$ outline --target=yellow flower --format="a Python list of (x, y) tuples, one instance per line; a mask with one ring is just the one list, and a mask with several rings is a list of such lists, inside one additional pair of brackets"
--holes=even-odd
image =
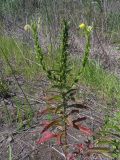
[(82, 23), (79, 25), (80, 29), (85, 29), (86, 27), (87, 26), (83, 23)]
[(32, 30), (30, 25), (28, 24), (27, 23), (24, 27), (25, 32), (26, 31), (28, 31)]

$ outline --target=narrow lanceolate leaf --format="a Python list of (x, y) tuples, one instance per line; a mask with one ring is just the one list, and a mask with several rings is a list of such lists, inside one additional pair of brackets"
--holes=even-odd
[(65, 93), (67, 94), (65, 95), (67, 95), (71, 94), (69, 95), (73, 94), (72, 95), (76, 94), (77, 89), (71, 89)]
[(92, 153), (96, 153), (94, 152), (101, 153), (110, 153), (110, 150), (107, 148), (98, 147), (94, 147), (94, 148), (88, 150)]
[(55, 109), (55, 114), (58, 113), (63, 106), (64, 105), (60, 105), (56, 107), (58, 108)]
[(57, 141), (58, 146), (59, 145), (62, 145), (62, 137), (63, 133), (60, 133), (56, 135)]
[(58, 125), (60, 122), (60, 120), (56, 119), (58, 120), (55, 120), (51, 122), (47, 125), (46, 125), (42, 131), (41, 130), (41, 134), (45, 132), (47, 130), (54, 125)]
[(87, 119), (84, 115), (84, 117), (78, 118), (75, 120), (73, 120), (73, 124), (77, 123), (78, 122), (86, 120)]
[(73, 127), (73, 119), (71, 115), (70, 114), (67, 118), (67, 122), (68, 126)]
[(79, 113), (79, 110), (77, 109), (73, 109), (69, 114), (70, 116), (70, 114)]
[(71, 100), (74, 99), (74, 95), (76, 94), (76, 89), (71, 89), (67, 92), (65, 93), (67, 94), (65, 94), (67, 98), (70, 98)]
[(49, 132), (45, 134), (43, 134), (45, 135), (36, 142), (38, 144), (39, 144), (43, 143), (57, 136), (56, 135), (56, 134)]
[(101, 139), (96, 143), (99, 145), (110, 145), (112, 140), (113, 139), (109, 139), (109, 137), (106, 137), (106, 141), (105, 139)]
[[(120, 126), (113, 125), (112, 128), (112, 129), (116, 130), (116, 132), (120, 133)], [(119, 136), (120, 138), (120, 135)]]
[(62, 145), (62, 138), (63, 132), (60, 132), (56, 134), (48, 131), (46, 131), (43, 133), (43, 137), (39, 139), (36, 143), (39, 144), (46, 142), (52, 139), (52, 138), (56, 138), (56, 141), (58, 145)]
[(80, 131), (87, 135), (91, 136), (92, 134), (93, 136), (93, 132), (91, 131), (92, 130), (82, 125), (78, 125)]
[(77, 124), (73, 123), (73, 127), (76, 129), (80, 130), (80, 131), (88, 136), (94, 135), (93, 134), (93, 132), (91, 131), (92, 130), (80, 124)]
[(62, 101), (61, 100), (61, 96), (57, 95), (47, 98), (47, 102), (50, 103), (54, 103)]
[(40, 125), (45, 127), (50, 124), (50, 121), (42, 121), (44, 122), (40, 123)]
[(95, 148), (89, 149), (88, 152), (90, 154), (96, 153), (101, 154), (109, 158), (112, 158), (112, 154), (108, 148), (104, 148), (96, 147)]
[(45, 109), (41, 111), (40, 111), (37, 113), (41, 116), (49, 113), (54, 113), (55, 108), (48, 108), (46, 109)]
[(116, 138), (120, 138), (120, 134), (114, 133), (109, 132), (111, 133), (111, 135), (118, 137)]
[(82, 104), (71, 104), (73, 105), (68, 105), (67, 108), (73, 108), (71, 107), (76, 108), (83, 109), (87, 109), (88, 107)]
[(72, 116), (70, 114), (67, 118), (68, 127), (69, 126), (74, 127), (74, 128), (79, 130), (79, 128), (80, 124), (77, 125), (76, 123), (81, 121), (86, 120), (86, 117), (76, 118), (78, 119), (73, 120)]
[(9, 160), (12, 160), (13, 159), (12, 154), (12, 148), (10, 144), (9, 145)]

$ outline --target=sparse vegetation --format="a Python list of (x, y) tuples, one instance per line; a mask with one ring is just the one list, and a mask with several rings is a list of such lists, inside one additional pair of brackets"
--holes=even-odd
[[(92, 160), (96, 158), (98, 160), (104, 159), (109, 160), (119, 160), (120, 156), (120, 129), (119, 125), (120, 113), (120, 53), (119, 49), (120, 41), (119, 37), (120, 33), (120, 2), (117, 0), (83, 0), (79, 1), (67, 0), (1, 0), (0, 3), (0, 90), (0, 158), (4, 160), (20, 159), (24, 160), (28, 159), (33, 160), (39, 159), (43, 160), (50, 159), (55, 160), (59, 159), (76, 160), (78, 159), (85, 160), (85, 158)], [(47, 147), (51, 155), (41, 154), (47, 152)], [(19, 141), (20, 145), (15, 142)]]

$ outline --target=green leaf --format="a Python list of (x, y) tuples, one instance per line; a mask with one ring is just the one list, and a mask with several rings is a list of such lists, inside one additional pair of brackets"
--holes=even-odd
[(52, 115), (50, 114), (47, 115), (47, 120), (52, 120)]
[(54, 101), (60, 102), (62, 99), (60, 95), (56, 95), (54, 96), (53, 96), (48, 99), (47, 100), (47, 101), (51, 101), (56, 100)]
[(9, 145), (9, 160), (10, 160), (14, 159), (12, 157), (12, 148), (10, 144)]
[(88, 152), (91, 154), (96, 153), (98, 153), (110, 158), (112, 158), (112, 154), (108, 148), (96, 147), (95, 147), (91, 149), (90, 148)]
[[(110, 139), (109, 141), (107, 140), (99, 140), (101, 141), (97, 142), (97, 144), (102, 145), (110, 145), (111, 143)], [(107, 138), (106, 137), (106, 139), (107, 139)]]
[(55, 111), (55, 114), (58, 113), (61, 108), (63, 108), (63, 105), (59, 105), (59, 107), (58, 105)]
[(66, 95), (70, 95), (70, 94), (74, 95), (75, 94), (77, 89), (71, 89), (67, 91), (66, 94)]

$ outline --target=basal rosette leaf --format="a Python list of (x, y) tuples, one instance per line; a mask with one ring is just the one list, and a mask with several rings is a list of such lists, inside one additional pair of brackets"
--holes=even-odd
[(41, 130), (41, 135), (43, 133), (50, 128), (54, 126), (61, 126), (60, 121), (60, 119), (56, 119), (58, 120), (55, 120), (51, 122), (47, 125), (46, 125), (42, 131)]
[[(84, 117), (79, 117), (79, 118), (77, 118), (77, 119), (73, 120), (72, 116), (70, 115), (67, 117), (67, 123), (68, 123), (68, 126), (72, 127), (81, 131), (83, 134), (86, 134), (87, 136), (92, 136), (93, 134), (92, 130), (89, 128), (83, 125), (79, 124), (78, 122), (80, 122), (83, 121), (87, 119), (85, 116)], [(78, 123), (78, 124), (77, 123)]]
[(47, 134), (43, 134), (45, 135), (36, 142), (38, 144), (40, 144), (46, 142), (50, 140), (51, 140), (51, 139), (56, 137), (56, 134), (49, 132), (45, 133)]
[(56, 140), (57, 145), (62, 145), (62, 138), (63, 132), (58, 133), (54, 133), (47, 131), (46, 130), (43, 134), (43, 136), (35, 143), (40, 144), (41, 144), (51, 140), (51, 139), (55, 138)]
[(47, 103), (51, 103), (49, 104), (53, 103), (60, 102), (62, 101), (62, 97), (59, 95), (53, 95), (55, 96), (47, 97), (46, 99)]
[(76, 118), (78, 119), (73, 120), (73, 124), (86, 120), (87, 119), (84, 115), (84, 117)]
[(80, 131), (88, 136), (92, 136), (93, 134), (92, 130), (82, 125), (78, 125), (78, 127)]
[(88, 107), (86, 105), (77, 103), (76, 104), (72, 104), (67, 106), (67, 108), (75, 108), (84, 109), (88, 109)]
[(55, 109), (56, 108), (47, 108), (43, 110), (38, 112), (38, 115), (41, 116), (51, 113), (54, 113)]

